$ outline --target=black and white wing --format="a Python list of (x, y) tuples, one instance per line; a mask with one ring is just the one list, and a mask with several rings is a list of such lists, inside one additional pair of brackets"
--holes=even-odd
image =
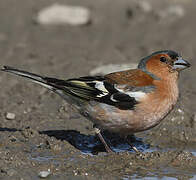
[(92, 77), (86, 76), (88, 77), (83, 77), (76, 79), (70, 79), (66, 81), (66, 82), (70, 84), (69, 89), (72, 94), (73, 95), (77, 96), (86, 100), (94, 100), (103, 103), (115, 106), (121, 109), (127, 110), (128, 109), (134, 109), (134, 106), (140, 102), (140, 100), (146, 96), (146, 93), (148, 93), (154, 90), (154, 86), (135, 87), (127, 85), (121, 85), (109, 82), (108, 79), (102, 76), (98, 76)]

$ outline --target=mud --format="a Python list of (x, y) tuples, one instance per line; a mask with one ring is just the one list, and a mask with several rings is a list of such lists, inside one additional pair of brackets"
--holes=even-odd
[[(147, 1), (151, 8), (145, 6), (138, 3), (143, 1), (125, 0), (121, 1), (115, 0), (106, 0), (93, 1), (89, 0), (81, 1), (76, 0), (56, 1), (51, 0), (47, 1), (39, 0), (34, 1), (26, 0), (15, 1), (11, 0), (0, 0), (0, 7), (0, 65), (8, 65), (51, 76), (70, 78), (89, 74), (91, 70), (99, 66), (110, 64), (118, 64), (137, 63), (140, 58), (156, 50), (165, 49), (172, 49), (182, 53), (183, 57), (189, 60), (192, 66), (189, 70), (184, 71), (181, 75), (179, 84), (181, 93), (179, 101), (172, 113), (158, 126), (145, 132), (135, 134), (135, 137), (130, 137), (133, 143), (142, 153), (136, 153), (117, 135), (106, 132), (104, 134), (113, 149), (117, 153), (107, 154), (92, 130), (92, 124), (87, 120), (79, 115), (59, 97), (39, 86), (2, 72), (0, 74), (0, 178), (9, 180), (26, 179), (32, 180), (40, 179), (39, 174), (42, 170), (51, 172), (47, 179), (144, 179), (196, 179), (196, 117), (195, 110), (196, 100), (195, 63), (194, 59), (196, 50), (195, 27), (195, 18), (196, 2), (189, 0), (162, 1), (152, 0)], [(82, 27), (60, 26), (44, 26), (36, 24), (34, 20), (38, 11), (55, 2), (87, 6), (92, 12), (92, 23)], [(167, 9), (172, 6), (182, 7), (184, 13), (171, 13)], [(6, 113), (14, 113), (15, 117), (10, 119), (6, 118)]]

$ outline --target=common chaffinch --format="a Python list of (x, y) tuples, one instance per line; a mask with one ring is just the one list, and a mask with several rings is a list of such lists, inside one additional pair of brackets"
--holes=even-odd
[(155, 52), (139, 61), (138, 69), (132, 69), (108, 74), (104, 76), (88, 76), (64, 80), (38, 75), (6, 66), (0, 70), (7, 72), (13, 73), (20, 76), (25, 77), (36, 83), (41, 85), (56, 93), (66, 100), (67, 102), (71, 104), (84, 116), (90, 120), (95, 124), (97, 134), (108, 152), (112, 151), (105, 141), (99, 129), (106, 130), (117, 133), (122, 136), (126, 137), (131, 134), (149, 129), (159, 124), (163, 119), (173, 108), (177, 101), (179, 95), (178, 84), (177, 82), (180, 71), (190, 66), (190, 64), (186, 61), (176, 52), (169, 50)]

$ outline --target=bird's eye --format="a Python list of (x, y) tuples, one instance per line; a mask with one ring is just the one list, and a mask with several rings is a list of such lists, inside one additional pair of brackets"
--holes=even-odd
[(167, 61), (166, 57), (161, 57), (160, 60), (162, 62), (166, 62)]

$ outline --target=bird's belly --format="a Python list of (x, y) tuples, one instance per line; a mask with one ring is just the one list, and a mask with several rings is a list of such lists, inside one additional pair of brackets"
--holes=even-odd
[[(134, 114), (132, 110), (121, 110), (113, 106), (105, 104), (100, 103), (95, 106), (90, 105), (86, 107), (86, 117), (89, 119), (100, 128), (104, 130), (108, 130), (112, 132), (115, 132), (120, 133), (125, 129), (131, 131), (131, 129), (134, 129), (135, 123), (134, 119), (132, 119), (133, 115)], [(130, 120), (131, 117), (131, 122)]]
[[(105, 104), (101, 103), (95, 103), (94, 105), (90, 104), (85, 107), (85, 116), (102, 129), (106, 129), (112, 132), (115, 132), (120, 134), (125, 135), (131, 134), (149, 129), (155, 126), (160, 123), (160, 122), (169, 112), (172, 109), (173, 105), (168, 103), (164, 104), (159, 107), (157, 106), (154, 110), (150, 109), (152, 111), (149, 111), (149, 109), (144, 110), (144, 108), (137, 108), (137, 110), (122, 110), (110, 105)], [(145, 106), (148, 107), (150, 106)]]

